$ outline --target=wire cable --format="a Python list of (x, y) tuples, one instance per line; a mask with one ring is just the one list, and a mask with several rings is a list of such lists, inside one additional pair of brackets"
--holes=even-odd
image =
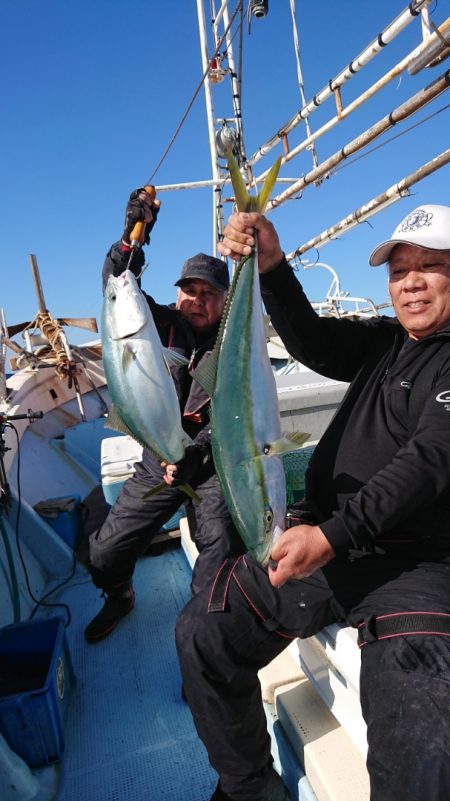
[(21, 505), (20, 466), (20, 442), (17, 430), (13, 424), (9, 422), (3, 424), (13, 430), (15, 434), (17, 442), (17, 508), (15, 524), (15, 538), (17, 551), (22, 567), (24, 575), (26, 587), (29, 595), (35, 606), (30, 615), (30, 621), (39, 607), (42, 606), (53, 608), (63, 608), (68, 616), (65, 625), (66, 629), (71, 621), (71, 614), (69, 606), (64, 602), (47, 603), (45, 599), (65, 585), (73, 577), (76, 567), (76, 557), (74, 552), (72, 569), (70, 575), (59, 584), (46, 593), (40, 599), (35, 597), (31, 587), (27, 568), (23, 554), (20, 539), (19, 528)]
[[(146, 184), (152, 184), (154, 176), (155, 176), (166, 158), (189, 114), (194, 102), (202, 87), (209, 71), (209, 65), (203, 75), (200, 82), (193, 95), (183, 116), (161, 158), (157, 164)], [(219, 41), (211, 59), (216, 58), (225, 39), (227, 34), (231, 27), (242, 5), (243, 0), (239, 0), (235, 10), (230, 19), (229, 23)]]
[(333, 175), (345, 168), (352, 165), (358, 161), (364, 158), (382, 148), (405, 135), (421, 125), (429, 121), (439, 114), (450, 108), (450, 104), (447, 105), (436, 111), (402, 131), (391, 137), (384, 142), (380, 143), (369, 150), (343, 162), (332, 171), (331, 175)]

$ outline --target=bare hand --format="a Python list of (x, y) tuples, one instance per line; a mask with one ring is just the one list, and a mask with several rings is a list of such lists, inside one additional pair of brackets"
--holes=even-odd
[(190, 484), (199, 479), (199, 472), (202, 468), (210, 460), (210, 451), (206, 445), (198, 445), (194, 444), (186, 447), (184, 457), (175, 464), (169, 464), (164, 461), (160, 465), (166, 469), (162, 479), (170, 486), (180, 486), (180, 484)]
[(176, 464), (169, 464), (165, 462), (161, 462), (161, 466), (166, 469), (162, 479), (170, 486), (174, 484), (177, 479), (177, 469), (178, 469)]
[(224, 230), (224, 239), (218, 243), (218, 249), (222, 255), (227, 256), (238, 262), (242, 257), (250, 255), (255, 244), (255, 233), (258, 240), (258, 266), (261, 273), (268, 272), (280, 263), (283, 257), (283, 253), (276, 230), (266, 217), (256, 212), (243, 212), (232, 214)]
[(335, 555), (334, 551), (319, 526), (311, 526), (302, 524), (291, 528), (285, 531), (276, 542), (272, 550), (271, 557), (277, 564), (276, 568), (269, 567), (269, 578), (272, 585), (279, 588), (288, 580), (305, 578), (329, 562)]

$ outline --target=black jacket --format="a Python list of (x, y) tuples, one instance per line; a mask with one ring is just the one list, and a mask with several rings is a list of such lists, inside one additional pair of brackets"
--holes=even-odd
[[(195, 332), (176, 309), (175, 304), (165, 305), (158, 304), (153, 298), (144, 292), (163, 345), (180, 353), (190, 360), (188, 366), (172, 366), (171, 371), (180, 404), (183, 429), (199, 444), (204, 444), (210, 449), (209, 398), (197, 382), (192, 380), (192, 372), (202, 360), (208, 357), (213, 347), (219, 327), (206, 335)], [(130, 251), (122, 251), (122, 242), (116, 242), (107, 254), (103, 268), (103, 288), (105, 288), (109, 275), (119, 276), (128, 266)], [(144, 262), (143, 251), (136, 251), (129, 267), (137, 277), (140, 273)]]
[[(435, 559), (450, 558), (450, 329), (417, 341), (410, 339), (395, 318), (348, 319), (322, 318), (315, 313), (289, 265), (284, 260), (274, 271), (261, 277), (263, 299), (274, 326), (290, 353), (308, 367), (330, 378), (351, 382), (345, 398), (315, 450), (306, 477), (305, 503), (338, 555), (353, 549), (365, 552), (419, 547), (424, 558)], [(409, 400), (414, 386), (431, 360), (435, 369), (428, 367), (423, 408), (414, 431), (410, 432)]]

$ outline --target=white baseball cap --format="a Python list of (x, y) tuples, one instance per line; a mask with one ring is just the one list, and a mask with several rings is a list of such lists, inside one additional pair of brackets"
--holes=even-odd
[(395, 246), (402, 243), (433, 250), (450, 250), (450, 207), (442, 205), (424, 205), (415, 209), (404, 218), (395, 229), (390, 240), (384, 242), (377, 246), (371, 254), (368, 263), (373, 266), (378, 266), (388, 261), (392, 251)]

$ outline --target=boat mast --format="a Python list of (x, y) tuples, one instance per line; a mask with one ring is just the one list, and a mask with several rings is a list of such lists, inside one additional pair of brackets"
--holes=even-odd
[[(212, 176), (209, 180), (157, 187), (160, 192), (211, 186), (213, 195), (213, 239), (214, 253), (223, 231), (223, 191), (230, 181), (225, 159), (227, 147), (231, 146), (247, 185), (254, 187), (265, 179), (268, 170), (253, 174), (254, 166), (277, 145), (283, 148), (282, 166), (294, 160), (302, 151), (309, 150), (313, 153), (314, 168), (300, 177), (291, 178), (280, 176), (277, 183), (289, 185), (272, 198), (266, 209), (267, 213), (294, 197), (307, 186), (318, 185), (335, 171), (339, 162), (357, 152), (362, 153), (372, 141), (390, 128), (393, 122), (403, 122), (450, 87), (448, 71), (363, 132), (320, 164), (314, 151), (315, 142), (338, 125), (396, 78), (408, 71), (412, 76), (426, 66), (435, 66), (450, 55), (449, 36), (450, 16), (437, 27), (429, 21), (430, 0), (414, 0), (370, 42), (312, 98), (305, 100), (295, 13), (295, 0), (289, 0), (292, 18), (297, 71), (302, 107), (291, 119), (276, 128), (277, 133), (259, 147), (249, 158), (246, 154), (241, 109), (241, 60), (243, 25), (243, 0), (237, 0), (234, 10), (230, 15), (228, 0), (210, 0), (206, 14), (203, 0), (196, 0), (197, 6), (203, 75)], [(423, 41), (350, 103), (344, 103), (340, 90), (393, 41), (418, 17), (421, 23)], [(415, 172), (398, 182), (399, 191), (391, 187), (334, 226), (293, 251), (298, 257), (312, 241), (325, 244), (329, 237), (323, 235), (336, 229), (342, 232), (353, 226), (354, 222), (382, 210), (387, 204), (408, 194), (407, 186), (448, 163), (445, 153), (418, 168)], [(213, 103), (213, 89), (225, 79), (232, 91), (228, 117), (215, 118)], [(314, 133), (309, 128), (309, 115), (333, 98), (336, 112)], [(247, 9), (249, 24), (251, 15), (264, 17), (269, 9), (266, 0), (249, 0)], [(305, 125), (307, 136), (299, 143), (290, 148), (288, 135), (302, 121)], [(238, 65), (236, 70), (233, 49), (236, 34), (240, 36)], [(223, 86), (220, 90), (221, 103), (224, 97)]]
[(197, 0), (197, 7), (201, 53), (203, 72), (205, 76), (204, 83), (204, 88), (206, 108), (209, 142), (213, 181), (213, 241), (214, 255), (216, 255), (217, 232), (223, 230), (223, 211), (221, 205), (221, 197), (220, 182), (221, 174), (215, 146), (214, 116), (210, 77), (210, 60), (208, 52), (205, 13), (203, 5), (203, 0)]
[[(212, 172), (213, 204), (213, 247), (216, 255), (216, 243), (222, 237), (224, 224), (222, 194), (224, 184), (230, 179), (225, 164), (221, 165), (220, 159), (226, 159), (226, 149), (230, 146), (241, 169), (246, 169), (243, 126), (240, 102), (240, 80), (235, 65), (231, 28), (236, 16), (240, 15), (242, 31), (242, 14), (243, 0), (239, 1), (231, 18), (228, 11), (228, 0), (223, 0), (216, 12), (215, 1), (211, 0), (211, 24), (213, 40), (213, 50), (208, 50), (208, 35), (204, 5), (204, 0), (197, 0), (197, 7), (201, 54), (204, 79), (203, 83), (204, 87), (208, 132)], [(214, 112), (212, 87), (222, 82), (225, 78), (229, 79), (231, 91), (232, 115), (228, 117), (216, 118)], [(246, 175), (247, 181), (252, 180), (251, 172), (247, 170)], [(221, 52), (222, 43), (226, 48)]]

